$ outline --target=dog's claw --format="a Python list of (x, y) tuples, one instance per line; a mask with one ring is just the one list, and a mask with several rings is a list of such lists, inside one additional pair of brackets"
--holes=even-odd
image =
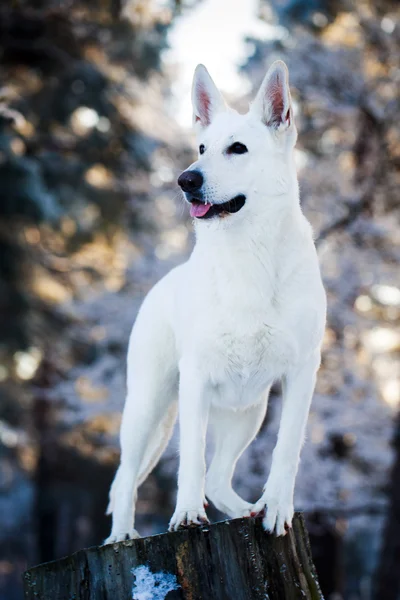
[(250, 516), (254, 518), (257, 517), (265, 517), (266, 512), (266, 508), (265, 507), (260, 510), (255, 511), (251, 511)]
[(123, 541), (127, 541), (131, 539), (136, 539), (140, 538), (140, 536), (138, 532), (134, 529), (133, 529), (129, 532), (124, 532), (113, 534), (110, 535), (103, 543), (103, 545), (106, 545), (116, 543)]
[(266, 532), (280, 536), (285, 536), (291, 527), (293, 515), (293, 505), (282, 501), (280, 502), (273, 497), (265, 498), (265, 497), (261, 499), (253, 506), (251, 516), (261, 516), (264, 529)]
[(203, 508), (199, 510), (187, 511), (176, 511), (171, 519), (169, 527), (169, 531), (176, 531), (184, 529), (199, 527), (210, 524)]

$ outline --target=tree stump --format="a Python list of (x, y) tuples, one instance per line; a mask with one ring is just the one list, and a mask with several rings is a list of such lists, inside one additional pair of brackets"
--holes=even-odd
[(26, 600), (222, 600), (268, 600), (323, 599), (312, 560), (308, 537), (303, 518), (300, 514), (296, 513), (291, 531), (283, 539), (267, 534), (262, 527), (261, 518), (238, 519), (216, 523), (201, 529), (196, 528), (82, 550), (68, 557), (32, 568), (24, 574), (24, 590)]

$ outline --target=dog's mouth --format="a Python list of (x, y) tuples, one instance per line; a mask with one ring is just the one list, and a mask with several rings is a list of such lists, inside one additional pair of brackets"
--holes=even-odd
[(229, 201), (219, 204), (204, 203), (199, 200), (191, 200), (190, 215), (193, 217), (204, 219), (228, 213), (236, 213), (245, 205), (246, 198), (243, 194), (239, 194)]

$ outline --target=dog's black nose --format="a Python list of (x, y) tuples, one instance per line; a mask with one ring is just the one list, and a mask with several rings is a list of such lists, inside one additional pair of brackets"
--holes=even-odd
[(194, 171), (184, 171), (178, 179), (178, 183), (182, 190), (186, 192), (194, 192), (199, 190), (203, 184), (203, 177), (200, 171), (192, 170)]

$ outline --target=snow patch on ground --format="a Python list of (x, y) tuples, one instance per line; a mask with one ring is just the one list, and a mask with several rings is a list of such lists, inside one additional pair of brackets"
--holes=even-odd
[(165, 600), (166, 596), (169, 592), (180, 588), (175, 575), (163, 572), (155, 573), (151, 572), (148, 566), (144, 566), (142, 565), (132, 570), (132, 572), (135, 577), (135, 582), (132, 591), (132, 600)]

